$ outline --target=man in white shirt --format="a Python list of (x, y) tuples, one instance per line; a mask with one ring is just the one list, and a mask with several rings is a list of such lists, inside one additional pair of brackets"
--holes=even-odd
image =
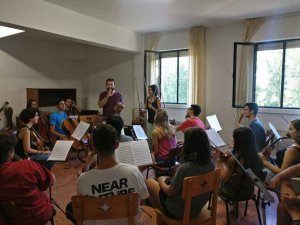
[[(141, 199), (146, 199), (149, 195), (142, 175), (136, 166), (120, 163), (117, 162), (115, 158), (115, 150), (119, 145), (117, 132), (111, 125), (105, 124), (101, 124), (94, 129), (93, 134), (93, 143), (97, 153), (97, 164), (96, 168), (81, 174), (78, 180), (77, 188), (78, 194), (99, 197), (107, 197), (115, 195), (126, 194), (133, 192), (137, 192)], [(94, 221), (85, 221), (84, 225), (99, 224), (111, 225), (114, 224), (118, 225), (127, 224), (127, 218), (121, 218), (121, 219)]]

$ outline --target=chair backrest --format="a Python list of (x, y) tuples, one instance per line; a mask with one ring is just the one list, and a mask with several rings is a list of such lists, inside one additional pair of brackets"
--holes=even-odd
[(181, 224), (189, 224), (190, 217), (190, 213), (191, 199), (196, 196), (206, 193), (211, 192), (212, 194), (212, 199), (211, 216), (210, 220), (216, 220), (217, 203), (220, 174), (220, 169), (215, 169), (215, 170), (205, 174), (197, 176), (187, 177), (184, 179), (183, 183), (182, 198), (185, 199), (185, 205), (184, 210), (183, 223)]
[(16, 211), (16, 206), (14, 202), (12, 201), (0, 201), (0, 224), (2, 224), (1, 221), (8, 225), (10, 224), (11, 219), (15, 218), (17, 214)]
[(139, 197), (137, 193), (131, 193), (126, 195), (120, 195), (108, 197), (99, 197), (101, 198), (90, 196), (83, 196), (79, 195), (75, 196), (72, 196), (72, 204), (75, 217), (78, 225), (82, 225), (84, 220), (96, 220), (111, 219), (124, 218), (128, 217), (128, 225), (134, 225), (134, 216), (136, 216), (138, 212), (139, 201)]

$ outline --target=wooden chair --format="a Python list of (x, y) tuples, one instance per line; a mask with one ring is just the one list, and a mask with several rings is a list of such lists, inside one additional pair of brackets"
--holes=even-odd
[(128, 217), (128, 225), (134, 225), (134, 218), (138, 212), (139, 201), (139, 197), (137, 193), (133, 193), (126, 195), (120, 195), (108, 197), (101, 197), (99, 198), (91, 196), (82, 196), (78, 195), (76, 196), (72, 196), (72, 205), (75, 217), (78, 225), (82, 225), (84, 220), (98, 220), (111, 219), (124, 218)]
[(11, 224), (11, 220), (16, 217), (17, 213), (16, 212), (16, 206), (14, 202), (12, 201), (0, 201), (0, 224), (5, 224), (9, 225)]
[[(182, 198), (185, 200), (184, 213), (183, 219), (173, 219), (169, 218), (162, 212), (158, 209), (156, 209), (157, 217), (157, 225), (161, 224), (161, 222), (171, 225), (215, 225), (216, 223), (216, 215), (217, 209), (218, 193), (220, 174), (220, 168), (213, 171), (202, 175), (190, 177), (186, 177), (183, 182)], [(191, 200), (194, 197), (208, 192), (212, 192), (212, 206), (210, 211), (204, 207), (201, 211), (196, 217), (190, 218), (190, 214)]]

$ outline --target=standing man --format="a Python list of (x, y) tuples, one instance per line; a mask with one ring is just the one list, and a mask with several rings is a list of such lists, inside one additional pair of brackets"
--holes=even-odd
[(180, 131), (185, 132), (186, 129), (192, 127), (199, 127), (205, 130), (205, 126), (203, 122), (198, 116), (199, 116), (201, 112), (201, 108), (200, 106), (196, 104), (192, 104), (187, 110), (186, 115), (186, 120), (178, 126), (176, 127), (176, 131)]
[[(50, 200), (47, 194), (45, 191), (54, 184), (55, 177), (49, 170), (37, 163), (31, 160), (23, 160), (16, 162), (11, 162), (14, 155), (14, 147), (17, 143), (15, 137), (5, 132), (0, 132), (0, 175), (1, 179), (0, 192), (0, 201), (13, 201), (16, 207), (17, 215), (16, 217), (11, 219), (11, 225), (44, 225), (49, 221), (52, 216), (53, 212)], [(0, 224), (6, 224), (2, 219), (2, 215), (0, 218)]]
[(59, 99), (56, 103), (56, 106), (58, 111), (53, 113), (52, 114), (50, 118), (50, 132), (56, 136), (57, 138), (62, 140), (67, 139), (66, 134), (62, 127), (63, 123), (63, 121), (67, 119), (68, 117), (65, 111), (65, 102), (63, 99)]
[[(262, 124), (258, 118), (256, 117), (259, 108), (257, 104), (253, 102), (249, 102), (244, 105), (243, 113), (246, 118), (249, 119), (250, 122), (249, 127), (251, 128), (255, 135), (256, 143), (258, 151), (262, 150), (264, 148), (265, 144), (266, 137), (265, 135), (265, 131)], [(239, 127), (243, 125), (239, 124), (238, 124)]]
[(108, 89), (100, 94), (98, 104), (99, 108), (103, 108), (103, 115), (106, 116), (111, 116), (115, 114), (120, 114), (120, 113), (124, 107), (122, 96), (120, 93), (115, 90), (115, 82), (113, 78), (108, 78), (106, 81), (106, 89)]

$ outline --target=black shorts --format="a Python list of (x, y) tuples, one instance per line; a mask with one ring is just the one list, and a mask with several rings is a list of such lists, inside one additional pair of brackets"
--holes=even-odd
[(167, 205), (165, 204), (168, 197), (161, 189), (159, 192), (159, 197), (160, 203), (165, 214), (166, 215), (170, 218), (177, 218), (167, 209)]

